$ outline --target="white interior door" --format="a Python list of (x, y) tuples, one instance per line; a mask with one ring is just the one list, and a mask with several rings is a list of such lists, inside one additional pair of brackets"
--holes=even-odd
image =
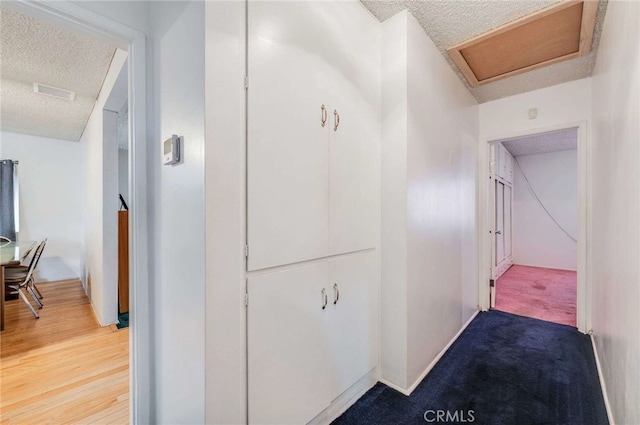
[(329, 330), (332, 335), (331, 348), (332, 372), (334, 376), (332, 385), (334, 394), (340, 394), (345, 391), (377, 365), (377, 282), (374, 252), (367, 252), (344, 258), (330, 260), (331, 296), (329, 322)]
[(509, 185), (504, 185), (504, 197), (503, 201), (504, 221), (503, 235), (504, 245), (504, 258), (509, 258), (512, 254), (512, 189)]
[(248, 4), (249, 24), (248, 66), (249, 70), (248, 106), (248, 216), (249, 270), (253, 270), (328, 256), (329, 194), (329, 123), (323, 127), (321, 106), (328, 103), (327, 94), (329, 67), (326, 57), (332, 54), (325, 43), (333, 27), (322, 20), (330, 17), (330, 11), (323, 2), (267, 2), (253, 1)]
[[(332, 399), (332, 376), (335, 367), (330, 356), (331, 337), (327, 324), (331, 294), (329, 286), (329, 264), (325, 263), (250, 278), (248, 282), (249, 299), (248, 312), (248, 364), (249, 424), (305, 424), (329, 405)], [(327, 307), (322, 309), (324, 298), (321, 292), (323, 287), (327, 292)]]
[(496, 254), (496, 261), (495, 266), (499, 265), (505, 257), (504, 230), (504, 189), (505, 185), (497, 180), (496, 179), (495, 216), (495, 232)]

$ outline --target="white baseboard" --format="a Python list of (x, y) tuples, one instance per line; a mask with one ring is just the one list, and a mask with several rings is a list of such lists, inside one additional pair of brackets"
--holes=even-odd
[(378, 372), (376, 367), (374, 368), (348, 389), (339, 396), (324, 410), (307, 424), (310, 425), (328, 425), (340, 416), (369, 390), (376, 384)]
[(597, 368), (598, 376), (603, 396), (608, 419), (610, 425), (615, 425), (610, 404), (607, 391), (606, 386), (602, 372), (601, 365), (597, 349), (593, 335), (590, 335), (590, 339), (591, 341)]
[(506, 271), (514, 265), (512, 254), (501, 261), (495, 269), (495, 274), (494, 280), (498, 280)]
[(412, 385), (407, 389), (402, 388), (397, 385), (383, 379), (379, 381), (386, 385), (407, 396), (409, 396), (432, 369), (461, 334), (464, 331), (477, 315), (481, 311), (476, 311), (463, 325), (460, 329), (452, 338), (448, 343), (434, 359), (425, 369)]
[(401, 387), (393, 383), (382, 378), (381, 377), (380, 382), (389, 387), (405, 395), (405, 396), (409, 396), (411, 394), (408, 390)]
[(480, 311), (476, 311), (463, 325), (461, 328), (441, 351), (434, 359), (426, 368), (413, 384), (409, 387), (407, 395), (410, 395), (415, 389), (442, 357), (446, 352), (473, 320), (477, 315)]

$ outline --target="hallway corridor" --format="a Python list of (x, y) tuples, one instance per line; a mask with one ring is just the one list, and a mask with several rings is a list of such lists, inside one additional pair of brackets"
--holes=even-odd
[(605, 425), (608, 421), (590, 338), (571, 327), (496, 311), (489, 311), (478, 315), (409, 397), (379, 383), (370, 390), (354, 405), (335, 421), (335, 425), (378, 424), (418, 424), (433, 421), (441, 410), (452, 419), (447, 422), (501, 425), (579, 424), (584, 425)]

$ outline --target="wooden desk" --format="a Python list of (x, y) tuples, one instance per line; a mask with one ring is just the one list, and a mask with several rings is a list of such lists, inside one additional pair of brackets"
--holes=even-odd
[(0, 331), (4, 330), (4, 324), (5, 314), (4, 309), (5, 295), (4, 272), (5, 265), (13, 265), (20, 264), (29, 253), (36, 245), (36, 241), (19, 241), (17, 242), (7, 242), (9, 243), (0, 242), (0, 324)]

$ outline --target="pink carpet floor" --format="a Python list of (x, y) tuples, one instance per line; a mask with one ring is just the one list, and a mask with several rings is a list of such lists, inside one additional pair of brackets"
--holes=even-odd
[(576, 300), (577, 274), (573, 271), (514, 265), (499, 278), (496, 283), (496, 309), (506, 312), (576, 327)]

